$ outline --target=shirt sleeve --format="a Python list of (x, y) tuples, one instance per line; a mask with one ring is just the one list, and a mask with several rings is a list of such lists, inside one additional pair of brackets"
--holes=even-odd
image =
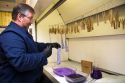
[(40, 52), (36, 53), (27, 53), (26, 51), (26, 47), (23, 39), (14, 33), (10, 32), (9, 32), (2, 34), (0, 37), (0, 42), (2, 48), (3, 48), (6, 58), (7, 56), (8, 61), (10, 64), (12, 66), (17, 70), (21, 72), (24, 71), (32, 70), (39, 67), (44, 65), (47, 64), (47, 57), (43, 54), (45, 53)]

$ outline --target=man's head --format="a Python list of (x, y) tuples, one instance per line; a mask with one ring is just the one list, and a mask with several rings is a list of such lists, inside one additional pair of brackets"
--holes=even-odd
[(19, 4), (13, 8), (12, 15), (12, 20), (18, 24), (19, 25), (23, 27), (24, 27), (28, 28), (31, 24), (33, 20), (33, 16), (35, 12), (33, 8), (26, 4), (20, 3), (22, 4)]

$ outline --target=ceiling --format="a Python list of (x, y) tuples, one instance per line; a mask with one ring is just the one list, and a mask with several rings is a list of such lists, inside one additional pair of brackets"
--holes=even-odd
[(28, 4), (32, 7), (34, 8), (35, 12), (35, 18), (34, 16), (35, 20), (37, 18), (42, 14), (44, 15), (46, 13), (58, 2), (61, 1), (66, 1), (64, 0), (0, 0), (0, 11), (10, 11), (11, 12), (14, 6), (18, 4), (19, 3), (24, 3)]
[(125, 0), (0, 0), (0, 11), (12, 11), (13, 8), (16, 4), (21, 3), (26, 3), (33, 7), (34, 8), (36, 13), (35, 15), (35, 19), (39, 17), (43, 18), (45, 14), (48, 13), (49, 9), (50, 11), (52, 7), (57, 3), (61, 1), (65, 1), (65, 3), (64, 3), (57, 9), (61, 16), (64, 22), (65, 23), (69, 23), (73, 21), (77, 20), (81, 18), (87, 17), (98, 13), (109, 9), (122, 4), (125, 4)]
[(125, 4), (125, 0), (68, 0), (58, 8), (58, 12), (59, 12), (65, 24), (78, 20), (82, 18), (88, 17), (89, 16), (94, 15), (103, 11), (108, 10), (115, 7), (120, 5)]
[(25, 0), (0, 0), (0, 11), (12, 11), (13, 8), (16, 4), (21, 3), (25, 3), (27, 1)]

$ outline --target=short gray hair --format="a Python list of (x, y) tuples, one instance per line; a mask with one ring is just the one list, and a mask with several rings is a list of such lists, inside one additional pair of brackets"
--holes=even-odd
[(15, 20), (16, 20), (17, 16), (19, 13), (24, 14), (25, 14), (26, 11), (28, 11), (34, 14), (35, 12), (33, 8), (27, 4), (21, 3), (19, 4), (13, 8), (12, 15), (12, 19)]

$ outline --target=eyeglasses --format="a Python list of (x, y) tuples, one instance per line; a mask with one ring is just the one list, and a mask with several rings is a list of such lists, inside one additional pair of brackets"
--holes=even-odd
[(26, 17), (30, 20), (33, 21), (34, 20), (33, 17), (29, 17), (26, 15), (21, 13), (21, 15), (25, 16)]

